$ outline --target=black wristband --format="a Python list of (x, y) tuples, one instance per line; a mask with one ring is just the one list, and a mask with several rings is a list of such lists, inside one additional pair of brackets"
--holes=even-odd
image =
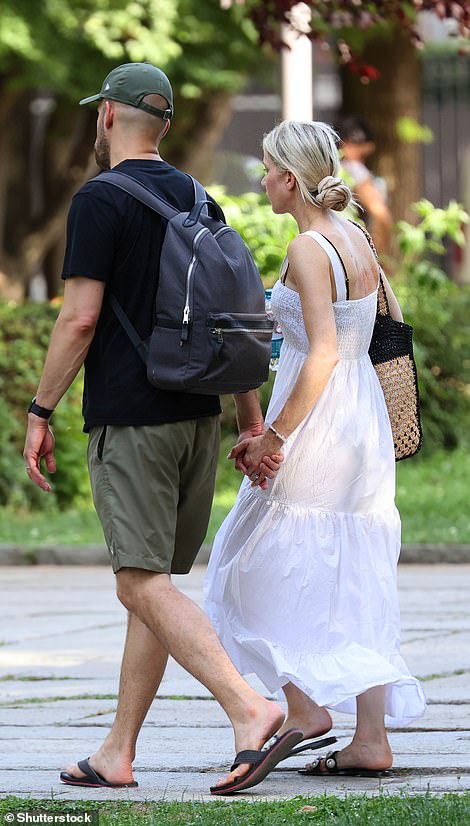
[(28, 408), (28, 413), (32, 413), (37, 416), (44, 419), (49, 419), (54, 411), (50, 409), (40, 406), (36, 404), (36, 397), (34, 397), (31, 402)]

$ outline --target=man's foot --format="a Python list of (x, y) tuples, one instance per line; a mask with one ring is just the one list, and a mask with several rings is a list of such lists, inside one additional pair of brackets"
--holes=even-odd
[(294, 728), (301, 729), (304, 733), (305, 740), (322, 736), (331, 730), (333, 724), (331, 716), (327, 710), (312, 703), (312, 706), (307, 713), (301, 714), (289, 714), (282, 725), (278, 733), (282, 734), (287, 730)]
[(249, 761), (250, 767), (247, 773), (231, 782), (229, 782), (210, 787), (211, 795), (229, 795), (249, 789), (259, 784), (275, 767), (278, 763), (282, 761), (301, 740), (303, 735), (301, 730), (292, 729), (279, 736), (275, 736), (269, 744), (259, 751), (250, 750), (241, 752), (236, 755), (232, 770), (245, 761)]
[[(350, 745), (335, 753), (335, 759), (337, 771), (352, 769), (363, 769), (373, 771), (382, 771), (391, 768), (393, 763), (393, 756), (388, 741), (380, 744), (373, 744), (362, 742), (358, 743), (353, 741)], [(318, 773), (328, 773), (325, 764), (325, 759), (321, 758), (318, 767)], [(314, 764), (310, 763), (305, 766), (306, 772), (310, 769), (315, 768)]]
[[(134, 781), (132, 769), (132, 760), (113, 750), (103, 744), (97, 752), (89, 758), (89, 764), (92, 769), (112, 784), (128, 784)], [(78, 779), (84, 779), (87, 775), (75, 764), (70, 764), (65, 768), (66, 773)]]
[[(249, 710), (245, 720), (238, 724), (234, 723), (235, 739), (235, 749), (236, 753), (247, 750), (259, 751), (265, 744), (278, 730), (284, 719), (284, 712), (276, 703), (260, 698), (259, 702)], [(235, 782), (237, 778), (243, 777), (250, 769), (250, 764), (245, 763), (239, 765), (224, 778), (217, 783), (215, 787)]]

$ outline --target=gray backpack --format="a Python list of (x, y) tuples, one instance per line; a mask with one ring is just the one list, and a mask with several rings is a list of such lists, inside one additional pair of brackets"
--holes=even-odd
[[(266, 316), (264, 290), (261, 278), (248, 249), (238, 233), (226, 224), (220, 208), (207, 198), (203, 187), (193, 179), (196, 198), (195, 206), (188, 212), (180, 212), (139, 182), (124, 173), (111, 171), (99, 175), (96, 181), (109, 183), (127, 192), (168, 221), (161, 252), (159, 277), (155, 308), (155, 325), (149, 339), (142, 341), (115, 296), (109, 295), (111, 306), (146, 366), (148, 381), (158, 389), (210, 395), (244, 392), (258, 387), (267, 379), (271, 349), (272, 321)], [(215, 213), (214, 217), (207, 215), (208, 207)]]

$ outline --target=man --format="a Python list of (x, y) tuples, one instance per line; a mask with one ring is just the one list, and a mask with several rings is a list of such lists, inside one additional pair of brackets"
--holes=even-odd
[[(93, 495), (116, 575), (118, 597), (130, 613), (121, 673), (118, 708), (114, 725), (104, 743), (91, 758), (70, 766), (60, 776), (64, 782), (77, 785), (125, 787), (135, 785), (132, 768), (138, 732), (162, 679), (169, 654), (210, 690), (232, 720), (236, 750), (259, 749), (281, 727), (283, 710), (255, 693), (233, 667), (204, 613), (172, 585), (170, 573), (188, 573), (205, 535), (211, 506), (217, 460), (219, 401), (217, 397), (162, 392), (148, 384), (145, 368), (109, 305), (106, 290), (114, 293), (142, 338), (149, 336), (165, 222), (131, 196), (105, 183), (85, 184), (74, 197), (69, 215), (64, 270), (64, 302), (53, 331), (37, 395), (30, 406), (24, 458), (31, 480), (46, 492), (51, 489), (39, 466), (43, 456), (49, 473), (55, 471), (53, 434), (48, 425), (48, 418), (85, 361), (84, 430), (89, 433), (88, 462)], [(116, 169), (136, 178), (180, 210), (189, 210), (194, 202), (192, 179), (163, 161), (158, 146), (169, 128), (173, 110), (173, 92), (166, 74), (149, 64), (127, 64), (110, 71), (99, 93), (80, 103), (99, 102), (95, 156), (100, 169)], [(214, 792), (238, 790), (257, 784), (303, 735), (295, 729), (293, 734), (279, 738), (269, 750), (238, 766)], [(263, 423), (255, 392), (237, 398), (241, 435), (257, 435)], [(274, 474), (275, 465), (267, 460), (260, 481)]]

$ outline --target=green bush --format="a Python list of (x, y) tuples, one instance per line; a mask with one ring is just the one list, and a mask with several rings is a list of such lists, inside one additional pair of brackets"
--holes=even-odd
[(65, 396), (53, 417), (53, 427), (56, 438), (56, 451), (57, 471), (52, 478), (53, 493), (46, 495), (30, 482), (25, 473), (22, 452), (27, 421), (26, 409), (36, 390), (42, 370), (51, 330), (59, 309), (54, 303), (17, 305), (10, 302), (0, 304), (0, 417), (2, 425), (2, 448), (0, 452), (0, 505), (9, 505), (17, 508), (36, 507), (46, 508), (58, 506), (62, 507), (89, 497), (89, 486), (86, 465), (86, 437), (82, 434), (81, 399), (82, 384), (79, 377)]
[[(398, 228), (398, 237), (402, 253), (402, 265), (394, 283), (406, 320), (413, 325), (415, 332), (415, 348), (419, 374), (425, 440), (423, 450), (428, 453), (440, 448), (453, 448), (467, 443), (470, 430), (470, 332), (468, 321), (470, 314), (470, 286), (459, 287), (445, 276), (435, 258), (442, 253), (442, 239), (449, 235), (459, 242), (459, 232), (464, 215), (458, 205), (450, 205), (448, 210), (436, 210), (426, 201), (417, 205), (420, 221), (417, 227), (402, 223)], [(0, 504), (16, 507), (63, 507), (89, 499), (89, 487), (86, 465), (86, 438), (82, 433), (81, 401), (82, 381), (78, 378), (59, 406), (53, 420), (58, 471), (53, 478), (53, 494), (46, 496), (27, 480), (21, 455), (26, 423), (26, 407), (37, 386), (57, 308), (54, 304), (28, 304), (0, 303), (0, 416), (2, 424), (2, 448), (0, 452)], [(271, 286), (276, 279), (288, 243), (295, 234), (295, 223), (287, 216), (274, 216), (264, 196), (252, 194), (231, 199), (220, 191), (216, 193), (229, 222), (239, 230), (252, 250), (266, 286)], [(234, 404), (231, 398), (224, 397), (222, 423), (225, 436), (236, 431)], [(274, 376), (261, 390), (262, 406), (266, 410)]]
[(211, 187), (211, 195), (217, 199), (225, 213), (227, 223), (234, 227), (241, 234), (252, 254), (263, 279), (265, 287), (271, 287), (277, 279), (281, 264), (285, 255), (288, 244), (298, 232), (296, 222), (290, 215), (274, 215), (265, 194), (250, 193), (240, 196), (228, 196), (222, 188)]
[(438, 209), (424, 199), (413, 206), (419, 220), (414, 225), (401, 221), (396, 228), (401, 257), (395, 288), (407, 322), (414, 327), (414, 342), (420, 389), (425, 453), (440, 447), (451, 449), (468, 444), (470, 429), (470, 331), (468, 323), (470, 315), (470, 285), (459, 286), (447, 277), (441, 265), (442, 259), (446, 251), (445, 242), (449, 239), (461, 247), (464, 242), (462, 227), (470, 219), (459, 203), (451, 201), (446, 209)]

